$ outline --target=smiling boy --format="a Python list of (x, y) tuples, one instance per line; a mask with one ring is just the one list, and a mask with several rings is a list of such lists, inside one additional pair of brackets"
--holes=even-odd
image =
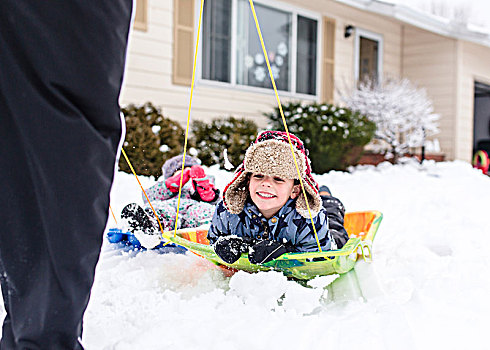
[(268, 219), (270, 218), (283, 207), (286, 202), (289, 198), (294, 199), (298, 196), (300, 190), (299, 185), (295, 185), (293, 179), (284, 179), (277, 176), (270, 176), (257, 173), (253, 173), (250, 177), (249, 184), (249, 192), (252, 202), (256, 205), (263, 216)]
[(291, 151), (291, 147), (286, 133), (278, 131), (265, 131), (259, 135), (253, 144), (247, 149), (244, 160), (237, 170), (234, 178), (226, 187), (223, 193), (223, 200), (217, 205), (208, 234), (208, 238), (218, 256), (227, 263), (233, 263), (239, 258), (242, 252), (248, 252), (250, 262), (258, 264), (269, 261), (287, 252), (318, 251), (318, 246), (308, 210), (309, 206), (322, 250), (338, 249), (329, 229), (327, 213), (323, 207), (317, 184), (311, 175), (310, 161), (307, 156), (307, 151), (299, 138), (290, 134), (291, 141), (306, 195), (306, 199), (301, 190), (298, 173)]

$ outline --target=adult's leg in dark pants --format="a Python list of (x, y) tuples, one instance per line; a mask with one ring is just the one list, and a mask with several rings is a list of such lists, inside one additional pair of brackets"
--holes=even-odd
[(8, 300), (9, 300), (8, 293), (9, 288), (5, 277), (6, 275), (5, 270), (2, 265), (0, 260), (0, 282), (2, 293), (2, 297), (4, 301), (4, 305), (6, 310), (6, 316), (3, 323), (2, 336), (2, 346), (7, 349), (11, 348), (15, 348), (14, 338), (12, 333), (9, 313), (8, 306), (9, 305)]
[(81, 349), (78, 339), (81, 334), (83, 314), (88, 303), (107, 218), (109, 199), (117, 150), (121, 134), (118, 100), (123, 74), (132, 0), (54, 0), (50, 1), (2, 0), (0, 4), (0, 163), (0, 180), (2, 196), (0, 203), (0, 265), (2, 293), (7, 314), (2, 330), (1, 349)]

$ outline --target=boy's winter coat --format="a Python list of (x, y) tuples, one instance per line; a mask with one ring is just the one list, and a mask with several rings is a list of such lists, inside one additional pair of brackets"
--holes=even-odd
[[(265, 218), (251, 200), (247, 200), (242, 211), (237, 214), (230, 213), (225, 207), (222, 201), (217, 205), (215, 213), (208, 232), (208, 238), (213, 245), (220, 236), (225, 236), (234, 235), (245, 238), (252, 238), (255, 240), (274, 240), (286, 245), (293, 245), (296, 252), (318, 251), (318, 247), (310, 219), (307, 219), (300, 215), (296, 209), (296, 199), (289, 199), (276, 215), (268, 219)], [(326, 210), (322, 208), (313, 219), (322, 250), (337, 249), (328, 229), (328, 220)]]

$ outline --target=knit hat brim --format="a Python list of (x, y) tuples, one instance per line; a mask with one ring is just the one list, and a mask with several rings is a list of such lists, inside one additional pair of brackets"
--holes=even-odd
[[(169, 159), (163, 164), (162, 169), (162, 173), (165, 179), (170, 177), (177, 171), (182, 169), (183, 157), (182, 153)], [(198, 159), (189, 155), (186, 155), (185, 160), (185, 167), (191, 167), (195, 165), (200, 165), (201, 161)]]

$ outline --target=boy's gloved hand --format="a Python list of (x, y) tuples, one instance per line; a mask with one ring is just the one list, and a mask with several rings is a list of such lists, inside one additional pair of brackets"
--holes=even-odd
[(294, 251), (294, 247), (290, 245), (281, 243), (277, 241), (263, 240), (254, 245), (249, 249), (249, 253), (248, 258), (251, 263), (256, 264), (262, 264), (270, 261), (286, 253)]
[(232, 264), (237, 261), (240, 257), (243, 252), (248, 252), (249, 247), (249, 243), (242, 238), (237, 236), (222, 236), (214, 243), (213, 248), (215, 252), (221, 259), (227, 263)]
[[(166, 187), (172, 192), (177, 193), (179, 190), (180, 181), (181, 177), (181, 173), (179, 171), (179, 173), (172, 176), (166, 179), (165, 182)], [(190, 178), (190, 176), (191, 168), (185, 168), (183, 174), (182, 182), (182, 186), (188, 182)]]
[(207, 202), (211, 202), (215, 200), (219, 195), (219, 191), (215, 187), (209, 180), (205, 173), (204, 169), (200, 165), (195, 165), (190, 168), (190, 176), (194, 189), (201, 200)]

